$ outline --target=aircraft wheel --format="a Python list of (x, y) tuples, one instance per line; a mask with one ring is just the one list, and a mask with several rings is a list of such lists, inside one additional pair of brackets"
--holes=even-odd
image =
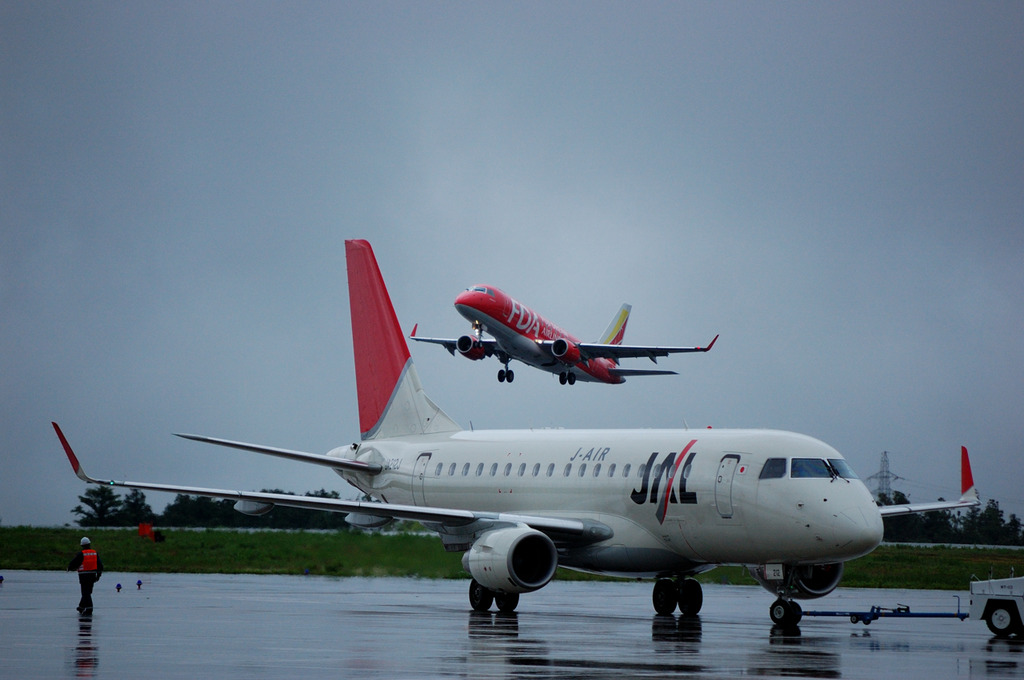
[(510, 369), (506, 371), (506, 380), (508, 383), (512, 383), (514, 379), (515, 373)]
[(702, 589), (700, 583), (694, 579), (690, 578), (686, 578), (678, 582), (677, 587), (677, 599), (681, 615), (691, 617), (695, 616), (700, 612), (703, 601)]
[(485, 612), (489, 610), (494, 599), (494, 593), (481, 585), (474, 579), (472, 578), (469, 589), (469, 596), (471, 607), (476, 611)]
[(565, 385), (567, 381), (567, 376), (566, 372), (561, 372), (559, 375), (559, 381), (561, 385)]
[(520, 597), (518, 593), (496, 593), (493, 597), (499, 611), (509, 613), (514, 612), (519, 602)]
[(506, 378), (506, 370), (502, 369), (498, 371), (497, 378), (499, 382), (500, 383), (505, 382)]
[(677, 591), (675, 583), (669, 579), (658, 579), (654, 586), (652, 598), (654, 608), (657, 613), (661, 615), (671, 615), (675, 611), (677, 604)]
[(802, 618), (802, 609), (799, 604), (793, 601), (779, 598), (772, 605), (770, 609), (770, 616), (773, 622), (782, 627), (789, 627), (796, 626)]
[(574, 385), (576, 381), (576, 376), (574, 373), (570, 372), (567, 375), (567, 383), (570, 385)]

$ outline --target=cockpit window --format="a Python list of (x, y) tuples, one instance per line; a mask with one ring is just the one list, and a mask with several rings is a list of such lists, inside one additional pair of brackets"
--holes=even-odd
[(829, 463), (838, 475), (840, 477), (844, 479), (858, 479), (857, 475), (844, 459), (829, 459)]
[(825, 460), (820, 459), (800, 458), (792, 458), (791, 475), (792, 478), (832, 478), (834, 476)]
[(760, 479), (772, 479), (785, 477), (787, 468), (787, 462), (785, 458), (769, 458), (765, 463), (760, 474)]
[(467, 290), (471, 292), (477, 292), (484, 293), (494, 298), (494, 292), (490, 289), (486, 287), (482, 286), (475, 286)]

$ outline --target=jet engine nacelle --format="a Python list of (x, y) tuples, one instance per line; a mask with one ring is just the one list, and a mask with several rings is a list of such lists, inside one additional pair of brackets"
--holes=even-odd
[(456, 346), (461, 355), (471, 360), (479, 360), (485, 358), (486, 352), (484, 346), (477, 342), (476, 339), (468, 335), (463, 335), (456, 341)]
[(782, 578), (776, 579), (767, 577), (765, 565), (748, 568), (750, 575), (763, 587), (770, 592), (799, 599), (813, 599), (825, 596), (831, 592), (838, 586), (844, 571), (844, 563), (828, 563), (809, 565), (783, 566)]
[(463, 557), (463, 566), (479, 584), (492, 591), (507, 593), (525, 593), (534, 591), (546, 585), (554, 575), (557, 565), (557, 551), (551, 539), (539, 531), (526, 527), (513, 527), (489, 531), (480, 536)]
[(274, 508), (274, 504), (270, 503), (264, 503), (246, 500), (238, 500), (233, 506), (234, 510), (249, 516), (261, 516), (267, 514)]
[(552, 353), (554, 357), (565, 364), (574, 365), (580, 361), (581, 355), (578, 345), (563, 338), (559, 338), (552, 343)]

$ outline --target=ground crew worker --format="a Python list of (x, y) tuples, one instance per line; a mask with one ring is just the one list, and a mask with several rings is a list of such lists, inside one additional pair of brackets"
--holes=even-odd
[(97, 552), (91, 546), (89, 537), (83, 537), (80, 542), (82, 548), (71, 561), (68, 566), (67, 571), (78, 570), (81, 593), (81, 598), (77, 609), (79, 613), (90, 614), (93, 608), (92, 595), (94, 584), (99, 580), (103, 570), (103, 566)]

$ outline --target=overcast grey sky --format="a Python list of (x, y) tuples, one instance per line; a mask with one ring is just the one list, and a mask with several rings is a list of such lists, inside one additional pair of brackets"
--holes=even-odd
[[(169, 433), (190, 432), (317, 452), (358, 439), (343, 243), (351, 237), (371, 240), (404, 328), (451, 338), (469, 330), (451, 302), (474, 282), (495, 284), (580, 337), (596, 338), (623, 301), (634, 305), (626, 341), (643, 344), (702, 344), (721, 333), (713, 352), (661, 360), (680, 376), (632, 379), (626, 385), (559, 385), (556, 377), (521, 367), (512, 386), (496, 382), (497, 361), (472, 363), (428, 345), (411, 348), (427, 392), (464, 427), (772, 427), (812, 434), (840, 449), (863, 478), (876, 472), (883, 449), (912, 501), (958, 495), (960, 444), (969, 446), (981, 495), (1024, 517), (1024, 356), (1024, 5), (1018, 2), (696, 3), (217, 3), (0, 3), (0, 519), (4, 525), (69, 523), (84, 486), (73, 476), (49, 423), (58, 420), (91, 475), (231, 488), (353, 491), (325, 470), (180, 440)], [(173, 497), (148, 494), (157, 512)]]

